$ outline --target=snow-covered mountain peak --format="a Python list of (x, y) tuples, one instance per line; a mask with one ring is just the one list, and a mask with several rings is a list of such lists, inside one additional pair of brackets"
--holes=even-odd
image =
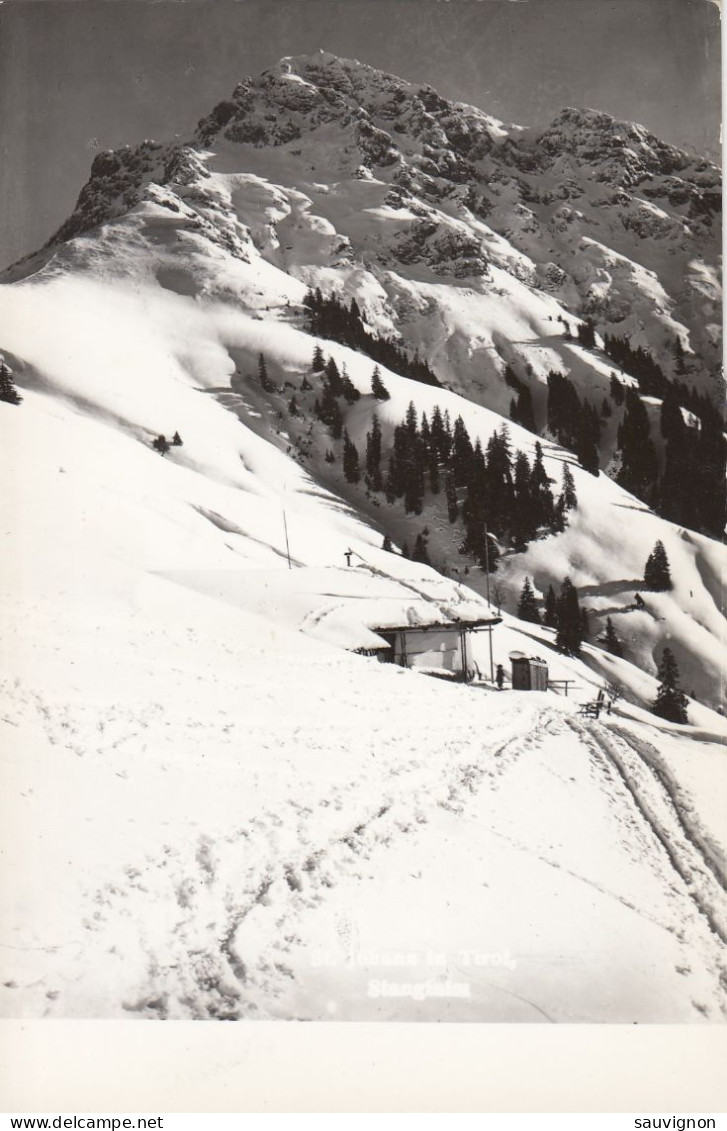
[(591, 166), (597, 179), (628, 187), (658, 176), (670, 177), (689, 171), (689, 175), (705, 186), (719, 186), (719, 169), (705, 159), (699, 158), (662, 141), (638, 123), (620, 120), (598, 110), (568, 107), (563, 109), (537, 138), (533, 148), (540, 158), (542, 167), (547, 167), (564, 154), (574, 157), (584, 166)]

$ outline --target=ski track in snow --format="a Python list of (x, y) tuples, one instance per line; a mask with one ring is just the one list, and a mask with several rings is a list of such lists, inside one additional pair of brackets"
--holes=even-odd
[[(723, 876), (716, 867), (711, 850), (705, 847), (699, 832), (691, 826), (688, 815), (675, 803), (674, 788), (648, 758), (648, 745), (620, 727), (610, 728), (597, 724), (586, 724), (569, 717), (567, 724), (579, 733), (595, 753), (608, 761), (615, 769), (642, 817), (660, 844), (698, 910), (706, 919), (712, 932), (722, 944), (727, 944), (727, 890)], [(727, 970), (723, 976), (727, 985)]]

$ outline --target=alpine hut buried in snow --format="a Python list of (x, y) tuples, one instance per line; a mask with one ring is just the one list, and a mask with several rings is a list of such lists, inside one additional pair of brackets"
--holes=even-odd
[(502, 619), (494, 615), (472, 619), (454, 617), (450, 620), (441, 619), (428, 623), (414, 623), (385, 627), (377, 626), (372, 629), (388, 645), (387, 649), (378, 651), (379, 660), (418, 670), (430, 674), (470, 681), (478, 675), (478, 668), (472, 654), (470, 634), (479, 630), (491, 631), (493, 626)]
[(481, 596), (454, 581), (436, 574), (428, 567), (387, 554), (382, 557), (391, 572), (384, 573), (380, 567), (363, 562), (347, 568), (328, 566), (259, 570), (174, 571), (165, 576), (219, 600), (344, 649), (429, 674), (468, 682), (480, 674), (473, 652), (473, 633), (489, 631), (502, 619)]

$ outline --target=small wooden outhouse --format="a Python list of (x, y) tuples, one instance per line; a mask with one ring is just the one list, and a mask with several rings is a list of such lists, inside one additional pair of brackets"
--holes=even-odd
[(512, 690), (527, 690), (548, 691), (548, 666), (546, 662), (538, 657), (517, 656), (519, 657), (511, 657), (512, 677)]

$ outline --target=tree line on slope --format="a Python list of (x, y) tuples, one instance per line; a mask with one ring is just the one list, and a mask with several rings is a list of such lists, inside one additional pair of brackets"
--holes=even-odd
[(347, 306), (333, 294), (324, 296), (319, 288), (308, 290), (303, 300), (305, 327), (313, 336), (332, 340), (365, 354), (380, 364), (402, 375), (427, 385), (440, 387), (441, 383), (427, 362), (419, 357), (416, 351), (412, 357), (391, 339), (377, 334), (365, 324), (361, 310), (354, 297)]
[[(604, 334), (604, 352), (638, 381), (639, 391), (624, 388), (614, 375), (611, 382), (611, 398), (624, 408), (617, 436), (620, 458), (616, 481), (667, 519), (721, 538), (727, 516), (725, 481), (727, 451), (720, 416), (708, 397), (689, 388), (683, 381), (671, 381), (651, 353), (643, 347), (633, 347), (626, 338)], [(346, 344), (399, 373), (429, 385), (442, 385), (428, 364), (415, 353), (413, 358), (391, 339), (377, 335), (368, 327), (355, 297), (347, 305), (334, 294), (324, 296), (319, 288), (309, 288), (303, 300), (306, 327), (312, 334)], [(552, 370), (548, 377), (547, 428), (560, 444), (575, 453), (582, 467), (594, 475), (599, 475), (599, 447), (603, 417), (611, 416), (613, 410), (607, 397), (599, 409), (587, 399), (581, 399), (566, 375)], [(517, 392), (510, 405), (510, 419), (537, 433), (530, 389), (507, 365), (503, 378)], [(651, 435), (651, 424), (641, 395), (662, 398), (660, 427), (665, 443), (662, 468)], [(577, 326), (577, 341), (587, 349), (597, 349), (594, 320), (587, 318)], [(683, 346), (677, 337), (674, 347), (676, 373), (686, 373)], [(697, 429), (686, 424), (681, 409), (691, 411), (700, 423)], [(569, 324), (560, 316), (566, 337), (573, 338)]]
[[(564, 465), (562, 490), (556, 499), (544, 465), (541, 445), (537, 442), (532, 463), (524, 452), (512, 450), (506, 425), (491, 435), (484, 450), (479, 438), (473, 443), (461, 416), (452, 424), (448, 413), (435, 404), (429, 420), (425, 412), (420, 418), (412, 401), (402, 422), (395, 426), (391, 443), (386, 448), (378, 414), (374, 413), (362, 457), (344, 426), (340, 398), (352, 404), (361, 396), (344, 370), (340, 372), (334, 358), (325, 359), (318, 346), (313, 359), (313, 372), (321, 377), (321, 392), (314, 404), (315, 415), (327, 425), (332, 437), (343, 441), (343, 471), (347, 482), (354, 484), (362, 480), (371, 492), (384, 494), (389, 504), (402, 500), (407, 514), (422, 514), (427, 494), (435, 496), (444, 492), (449, 520), (453, 524), (461, 517), (465, 533), (461, 552), (471, 553), (482, 567), (494, 573), (501, 553), (497, 539), (508, 541), (517, 552), (538, 535), (564, 530), (568, 511), (578, 504), (570, 466)], [(377, 367), (372, 378), (372, 393), (379, 401), (389, 398)]]
[[(621, 410), (617, 433), (618, 459), (614, 478), (618, 483), (670, 521), (703, 531), (713, 537), (721, 537), (727, 515), (725, 484), (727, 449), (719, 413), (707, 397), (665, 377), (658, 387), (662, 396), (658, 422), (665, 447), (661, 462), (652, 435), (652, 423), (640, 390), (623, 384), (613, 373), (608, 394), (599, 411), (588, 399), (581, 400), (573, 383), (562, 372), (552, 371), (547, 376), (547, 431), (564, 447), (574, 452), (583, 468), (596, 476), (599, 471), (599, 447), (604, 419)], [(510, 406), (511, 420), (537, 433), (529, 387), (506, 366), (505, 381), (518, 391)], [(683, 410), (693, 413), (697, 423), (687, 424)], [(638, 350), (638, 356), (650, 357), (646, 350)]]
[[(604, 334), (604, 352), (638, 382), (638, 390), (628, 388), (617, 402), (626, 401), (618, 438), (622, 461), (616, 480), (670, 521), (703, 531), (713, 537), (721, 537), (727, 516), (725, 482), (727, 450), (720, 413), (708, 396), (697, 391), (678, 378), (687, 372), (682, 341), (676, 337), (673, 349), (677, 379), (670, 379), (650, 352), (643, 347), (633, 347), (627, 338)], [(652, 438), (649, 417), (641, 396), (652, 396), (661, 400), (659, 426), (664, 442), (664, 456), (661, 468)], [(694, 415), (698, 425), (686, 424), (683, 409)], [(611, 383), (612, 396), (620, 398), (615, 386), (621, 385), (614, 376)]]

